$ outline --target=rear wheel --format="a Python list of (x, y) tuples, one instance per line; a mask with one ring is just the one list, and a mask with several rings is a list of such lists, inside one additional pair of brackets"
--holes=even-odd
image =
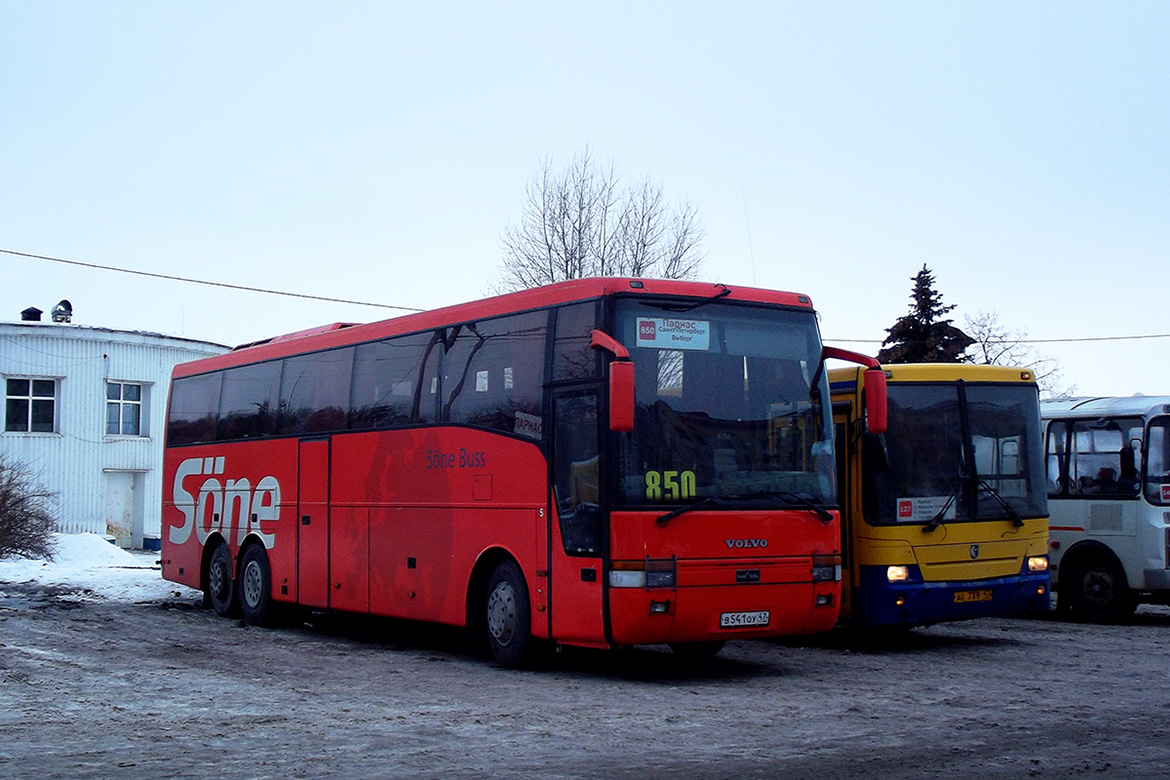
[(271, 595), (271, 577), (265, 549), (258, 544), (252, 544), (246, 551), (241, 562), (239, 584), (239, 600), (244, 619), (251, 625), (266, 625), (272, 617), (273, 607)]
[(1068, 606), (1076, 619), (1091, 622), (1110, 622), (1122, 620), (1130, 616), (1136, 608), (1136, 600), (1127, 585), (1123, 570), (1115, 562), (1100, 558), (1092, 558), (1079, 562), (1073, 567), (1067, 578), (1061, 577), (1060, 592), (1062, 599), (1068, 597)]
[(232, 616), (238, 613), (238, 606), (236, 602), (233, 572), (230, 553), (226, 544), (221, 543), (213, 550), (208, 566), (205, 594), (215, 612), (222, 616)]
[(517, 565), (511, 559), (498, 563), (489, 579), (485, 607), (486, 638), (492, 653), (499, 663), (509, 667), (519, 667), (527, 660), (532, 643), (530, 602), (525, 582)]

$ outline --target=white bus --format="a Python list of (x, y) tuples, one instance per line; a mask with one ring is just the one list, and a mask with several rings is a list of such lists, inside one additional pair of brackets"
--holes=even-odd
[(1081, 620), (1104, 622), (1121, 620), (1131, 615), (1139, 603), (1170, 603), (1170, 396), (1140, 396), (1041, 402), (1041, 411), (1045, 432), (1050, 521), (1050, 554), (1053, 589), (1058, 592), (1058, 607)]

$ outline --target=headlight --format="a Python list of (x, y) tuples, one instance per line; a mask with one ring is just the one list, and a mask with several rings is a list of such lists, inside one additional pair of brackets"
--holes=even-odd
[(835, 582), (841, 580), (841, 559), (840, 555), (834, 554), (826, 555), (818, 554), (814, 554), (813, 558), (812, 573), (812, 578), (813, 582)]
[(907, 566), (903, 565), (896, 565), (887, 567), (887, 580), (890, 582), (906, 582), (909, 578), (909, 570)]
[(1040, 573), (1048, 571), (1049, 564), (1047, 556), (1032, 556), (1027, 558), (1027, 566), (1029, 571), (1035, 573)]
[(611, 570), (608, 575), (610, 587), (619, 588), (644, 588), (646, 584), (646, 574), (644, 570), (640, 571), (619, 571)]
[(628, 561), (613, 561), (608, 576), (609, 587), (616, 588), (674, 589), (677, 585), (677, 563), (674, 558), (664, 559), (647, 558), (642, 560)]

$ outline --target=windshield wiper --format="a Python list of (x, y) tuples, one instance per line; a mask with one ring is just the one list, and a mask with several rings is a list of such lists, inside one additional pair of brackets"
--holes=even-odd
[(984, 480), (978, 481), (978, 487), (989, 495), (1004, 508), (1016, 528), (1022, 527), (1026, 524), (1020, 516), (999, 493), (996, 489), (992, 487)]
[(737, 496), (725, 495), (713, 495), (704, 498), (692, 504), (677, 508), (669, 512), (659, 516), (656, 521), (660, 527), (664, 527), (673, 519), (683, 514), (711, 503), (716, 503), (721, 500), (728, 499), (733, 499)]
[(719, 284), (718, 287), (722, 288), (719, 292), (714, 295), (691, 304), (676, 304), (647, 301), (645, 305), (663, 310), (682, 313), (687, 312), (732, 294), (732, 290), (724, 285)]
[(797, 505), (815, 513), (825, 523), (831, 522), (832, 516), (829, 512), (806, 496), (788, 491), (763, 491), (749, 494), (728, 494), (708, 496), (693, 504), (675, 509), (658, 517), (657, 522), (659, 526), (665, 526), (673, 519), (693, 510), (709, 504), (732, 501), (749, 501), (770, 498), (778, 498), (791, 505)]
[(944, 504), (936, 514), (924, 525), (922, 529), (924, 533), (929, 533), (934, 531), (941, 525), (945, 515), (954, 503), (969, 479), (965, 474), (954, 478), (956, 483)]
[(763, 493), (753, 494), (754, 497), (776, 497), (785, 501), (790, 504), (798, 505), (815, 513), (825, 523), (829, 523), (832, 519), (832, 515), (820, 505), (813, 502), (810, 497), (801, 494), (785, 491), (776, 491)]

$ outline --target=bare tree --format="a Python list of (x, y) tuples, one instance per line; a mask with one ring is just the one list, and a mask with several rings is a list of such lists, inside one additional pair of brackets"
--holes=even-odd
[(1034, 373), (1042, 395), (1051, 398), (1062, 398), (1072, 396), (1076, 390), (1075, 385), (1065, 386), (1061, 380), (1061, 367), (1057, 360), (1041, 354), (1027, 343), (1028, 332), (1020, 329), (1011, 329), (1001, 324), (995, 312), (979, 312), (974, 316), (965, 316), (967, 332), (975, 341), (970, 347), (968, 357), (972, 363), (1027, 368)]
[(662, 186), (646, 178), (635, 186), (622, 191), (612, 163), (603, 168), (595, 162), (588, 146), (560, 175), (553, 171), (548, 158), (528, 185), (520, 225), (507, 227), (502, 236), (503, 260), (499, 279), (494, 285), (501, 293), (587, 276), (644, 276), (681, 279), (695, 277), (705, 257), (701, 247), (704, 234), (695, 209), (686, 203), (671, 211), (665, 201)]
[(51, 560), (53, 556), (53, 542), (52, 533), (57, 525), (48, 505), (55, 495), (39, 485), (24, 465), (6, 460), (0, 455), (0, 559), (17, 555), (37, 559)]

